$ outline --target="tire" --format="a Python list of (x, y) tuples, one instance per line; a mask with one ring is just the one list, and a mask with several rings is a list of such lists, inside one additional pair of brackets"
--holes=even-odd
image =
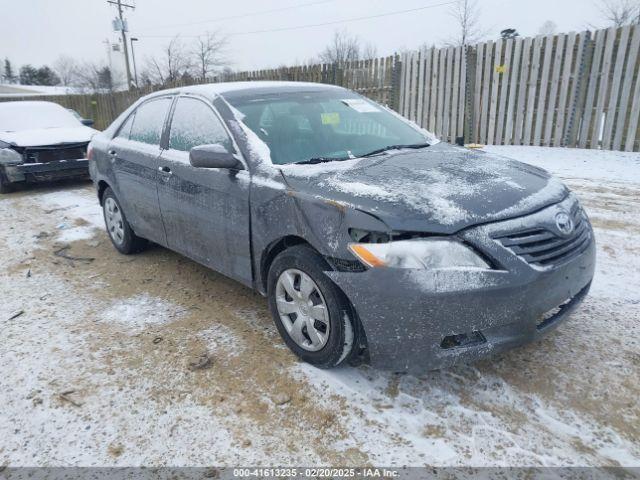
[[(345, 296), (331, 280), (323, 273), (330, 268), (323, 258), (308, 246), (298, 245), (281, 252), (274, 260), (269, 270), (267, 290), (270, 309), (278, 331), (289, 348), (302, 360), (320, 368), (333, 368), (348, 360), (357, 342), (355, 336), (355, 322), (351, 307)], [(313, 281), (312, 293), (305, 298), (303, 290), (309, 290), (309, 282), (305, 280), (306, 289), (302, 287), (303, 274)], [(289, 294), (289, 290), (284, 285), (288, 283), (287, 277), (291, 282), (288, 288), (295, 290), (294, 295)], [(323, 315), (317, 315), (324, 310), (319, 308), (323, 303), (325, 307)], [(316, 319), (324, 316), (324, 321)], [(290, 312), (294, 307), (297, 312)], [(320, 342), (313, 342), (321, 338)]]
[(113, 246), (121, 253), (127, 255), (139, 252), (145, 248), (147, 244), (147, 240), (137, 236), (134, 232), (129, 224), (117, 198), (111, 188), (107, 188), (104, 193), (102, 201), (103, 207), (103, 213), (106, 229)]
[(7, 194), (12, 192), (16, 189), (15, 188), (13, 184), (9, 182), (4, 172), (0, 170), (0, 194)]

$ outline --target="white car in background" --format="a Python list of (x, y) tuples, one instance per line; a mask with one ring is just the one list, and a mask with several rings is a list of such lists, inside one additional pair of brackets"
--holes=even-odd
[(0, 193), (7, 193), (13, 190), (16, 185), (32, 182), (50, 181), (64, 178), (88, 176), (87, 144), (98, 131), (86, 125), (91, 120), (82, 120), (69, 110), (55, 103), (40, 101), (0, 102)]

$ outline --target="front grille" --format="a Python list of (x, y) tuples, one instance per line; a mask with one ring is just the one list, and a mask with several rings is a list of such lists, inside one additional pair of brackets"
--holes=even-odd
[(25, 148), (23, 155), (26, 163), (46, 163), (63, 160), (74, 160), (86, 158), (86, 144), (81, 145), (65, 146), (45, 148)]
[(567, 236), (563, 236), (546, 227), (532, 228), (516, 232), (493, 237), (498, 242), (529, 264), (545, 267), (562, 264), (580, 254), (588, 248), (591, 238), (591, 230), (585, 215), (576, 202), (570, 213), (574, 226), (573, 232)]

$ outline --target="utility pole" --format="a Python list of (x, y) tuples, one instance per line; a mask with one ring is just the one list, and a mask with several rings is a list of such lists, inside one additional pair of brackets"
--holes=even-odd
[(105, 43), (107, 56), (108, 61), (108, 65), (111, 72), (113, 72), (113, 68), (111, 51), (112, 47), (112, 43), (108, 38), (103, 41), (104, 45)]
[(135, 81), (135, 87), (137, 88), (139, 87), (138, 82), (137, 68), (135, 59), (134, 46), (134, 42), (138, 41), (138, 38), (134, 37), (130, 37), (131, 47), (132, 58), (134, 71)]
[(127, 80), (128, 89), (132, 89), (132, 79), (130, 66), (129, 61), (128, 45), (127, 40), (125, 23), (123, 15), (123, 8), (135, 9), (134, 5), (127, 4), (122, 2), (122, 0), (107, 0), (107, 3), (117, 6), (120, 23), (120, 29), (122, 38), (122, 42), (124, 50), (125, 61)]

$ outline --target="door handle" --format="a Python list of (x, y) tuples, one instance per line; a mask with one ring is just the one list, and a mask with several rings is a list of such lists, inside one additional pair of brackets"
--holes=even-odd
[(167, 175), (171, 175), (172, 173), (171, 168), (166, 166), (160, 166), (158, 169), (160, 173)]
[(109, 150), (108, 153), (110, 156), (115, 157), (117, 156), (117, 152), (114, 150)]

